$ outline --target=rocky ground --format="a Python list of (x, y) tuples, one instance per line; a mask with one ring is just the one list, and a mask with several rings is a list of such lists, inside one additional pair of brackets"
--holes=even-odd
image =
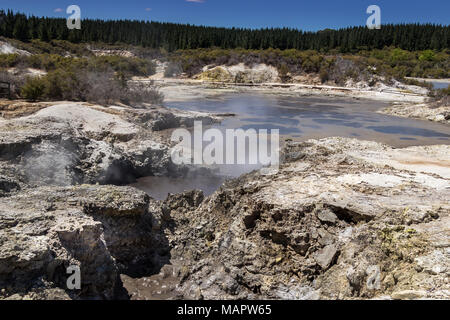
[(382, 113), (396, 116), (413, 118), (432, 121), (438, 122), (446, 124), (450, 124), (450, 107), (449, 98), (440, 101), (417, 104), (403, 103), (395, 103), (391, 106), (379, 111)]
[[(0, 122), (0, 299), (119, 299), (217, 298), (324, 299), (382, 298), (391, 299), (430, 298), (449, 298), (450, 248), (450, 146), (432, 146), (395, 149), (378, 143), (339, 138), (288, 144), (284, 152), (284, 162), (276, 176), (264, 176), (254, 172), (228, 182), (212, 196), (205, 198), (198, 190), (170, 196), (164, 201), (157, 201), (135, 188), (112, 186), (145, 175), (175, 175), (187, 170), (172, 165), (169, 159), (168, 133), (172, 127), (191, 126), (195, 118), (213, 123), (221, 118), (210, 114), (190, 113), (149, 106), (145, 109), (130, 109), (125, 106), (105, 107), (79, 103), (60, 102), (50, 106), (24, 103), (10, 108), (3, 106), (4, 117)], [(82, 290), (71, 291), (66, 288), (66, 267), (78, 264), (82, 273)]]
[[(30, 103), (22, 101), (11, 102), (1, 101), (0, 106), (2, 113), (0, 120), (0, 226), (0, 297), (34, 299), (99, 298), (106, 299), (128, 297), (123, 294), (119, 274), (139, 275), (158, 272), (164, 263), (168, 262), (169, 249), (164, 237), (153, 231), (154, 219), (151, 209), (154, 203), (145, 193), (129, 187), (116, 187), (107, 184), (125, 184), (138, 177), (150, 175), (182, 175), (188, 168), (173, 165), (170, 160), (170, 131), (174, 128), (192, 126), (195, 120), (202, 120), (205, 124), (221, 121), (220, 117), (209, 114), (171, 110), (162, 107), (148, 106), (144, 109), (134, 109), (123, 106), (104, 107), (85, 103), (62, 102), (58, 103)], [(80, 265), (82, 272), (82, 290), (78, 292), (65, 291), (66, 269), (70, 265)]]
[(168, 236), (172, 248), (171, 258), (181, 262), (179, 266), (180, 279), (179, 292), (195, 298), (216, 299), (337, 299), (370, 298), (393, 299), (427, 298), (438, 299), (450, 297), (449, 275), (450, 271), (450, 148), (446, 146), (416, 147), (404, 149), (394, 149), (377, 143), (338, 138), (291, 144), (286, 151), (286, 162), (276, 176), (261, 176), (257, 173), (252, 173), (230, 182), (192, 211), (179, 204), (199, 195), (189, 194), (168, 199), (171, 205)]
[(163, 267), (159, 274), (141, 278), (121, 277), (133, 299), (183, 298), (196, 299), (441, 299), (450, 297), (448, 277), (450, 272), (450, 159), (449, 146), (414, 147), (403, 149), (394, 149), (377, 143), (339, 138), (288, 144), (285, 154), (285, 162), (276, 176), (261, 176), (257, 171), (229, 182), (213, 195), (205, 200), (200, 192), (194, 191), (170, 196), (155, 209), (155, 226), (166, 235), (171, 249), (171, 263)]
[[(98, 186), (83, 185), (70, 187), (43, 187), (27, 190), (2, 199), (0, 206), (0, 278), (1, 296), (13, 299), (27, 298), (62, 299), (92, 298), (111, 299), (120, 295), (120, 285), (117, 280), (120, 273), (156, 272), (167, 259), (167, 247), (160, 243), (158, 238), (153, 237), (151, 230), (151, 214), (148, 210), (151, 199), (144, 193), (128, 187)], [(67, 278), (66, 268), (75, 265), (80, 266), (82, 283), (80, 291), (65, 291)]]
[(450, 297), (450, 216), (450, 148), (446, 146), (418, 147), (403, 149), (394, 149), (377, 143), (337, 138), (288, 145), (286, 152), (286, 162), (276, 176), (261, 176), (257, 173), (252, 173), (230, 182), (194, 209), (187, 209), (199, 195), (194, 193), (169, 198), (170, 218), (166, 232), (172, 248), (171, 256), (178, 263), (180, 278), (179, 292), (191, 297), (210, 299), (334, 299), (371, 298), (394, 299), (427, 298), (438, 299)]

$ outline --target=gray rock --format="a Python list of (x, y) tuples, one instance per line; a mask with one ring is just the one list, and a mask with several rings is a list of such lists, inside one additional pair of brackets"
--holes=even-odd
[[(39, 289), (43, 298), (47, 289), (58, 288), (66, 291), (71, 296), (106, 298), (113, 298), (119, 273), (133, 269), (135, 265), (145, 265), (150, 268), (158, 268), (158, 262), (154, 259), (166, 243), (152, 233), (150, 214), (147, 209), (151, 200), (146, 194), (135, 189), (127, 187), (99, 186), (80, 186), (63, 188), (49, 187), (27, 190), (19, 194), (4, 198), (0, 205), (0, 287), (8, 289), (2, 295), (22, 294)], [(66, 290), (66, 268), (70, 265), (79, 265), (81, 270), (81, 293)], [(47, 203), (51, 203), (51, 211), (44, 209), (50, 207)]]
[(314, 253), (314, 258), (315, 260), (319, 265), (322, 269), (327, 269), (332, 263), (338, 253), (338, 248), (334, 245), (328, 245), (322, 249), (315, 254)]
[(318, 213), (318, 218), (323, 222), (335, 223), (337, 221), (337, 217), (331, 210), (327, 209), (323, 210), (320, 210)]

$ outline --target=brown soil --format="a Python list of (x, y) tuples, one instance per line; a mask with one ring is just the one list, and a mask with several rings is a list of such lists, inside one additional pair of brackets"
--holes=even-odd
[(14, 100), (0, 99), (0, 116), (5, 119), (9, 119), (21, 117), (30, 115), (35, 113), (40, 110), (49, 106), (49, 103), (43, 102), (29, 102), (22, 100)]

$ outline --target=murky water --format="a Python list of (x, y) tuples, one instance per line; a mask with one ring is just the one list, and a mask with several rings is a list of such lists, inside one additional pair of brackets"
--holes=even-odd
[[(191, 100), (183, 102), (168, 103), (168, 106), (184, 110), (214, 112), (219, 113), (233, 113), (237, 116), (225, 119), (222, 123), (212, 126), (220, 130), (240, 128), (245, 129), (279, 129), (283, 139), (288, 137), (300, 141), (336, 136), (356, 138), (381, 142), (396, 147), (405, 147), (415, 145), (450, 144), (450, 129), (447, 125), (426, 121), (395, 117), (376, 113), (376, 111), (384, 107), (387, 103), (368, 100), (346, 98), (314, 97), (291, 97), (271, 95), (229, 94), (218, 98), (211, 99)], [(197, 177), (186, 179), (176, 179), (164, 177), (149, 177), (140, 179), (134, 186), (138, 187), (158, 199), (164, 199), (168, 193), (175, 193), (196, 188), (203, 190), (208, 195), (215, 191), (227, 177), (233, 177), (260, 167), (253, 165), (239, 166), (221, 166), (217, 177)]]
[(433, 88), (438, 89), (444, 89), (449, 87), (450, 85), (450, 83), (445, 81), (435, 81), (431, 82), (433, 86)]

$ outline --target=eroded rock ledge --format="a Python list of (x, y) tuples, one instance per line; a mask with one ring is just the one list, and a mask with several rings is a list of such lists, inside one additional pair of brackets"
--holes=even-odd
[[(44, 103), (41, 107), (24, 103), (21, 107), (16, 106), (19, 118), (7, 119), (0, 119), (0, 185), (6, 184), (4, 190), (11, 189), (17, 186), (73, 185), (83, 183), (96, 184), (125, 184), (137, 177), (156, 175), (179, 175), (187, 168), (174, 166), (170, 160), (170, 151), (169, 130), (182, 126), (187, 127), (192, 126), (195, 120), (201, 120), (205, 125), (220, 121), (219, 117), (210, 114), (171, 110), (161, 107), (150, 107), (146, 109), (136, 109), (124, 107), (104, 107), (80, 103), (60, 103), (50, 106)], [(32, 113), (23, 117), (24, 109), (30, 109)]]
[(445, 124), (450, 124), (450, 104), (448, 98), (445, 98), (439, 101), (432, 103), (430, 102), (421, 104), (401, 103), (394, 103), (393, 105), (383, 109), (378, 112), (382, 113), (397, 116), (431, 121), (438, 122)]
[[(144, 193), (129, 187), (99, 186), (82, 185), (74, 187), (42, 187), (13, 195), (2, 199), (0, 206), (0, 278), (1, 296), (17, 298), (21, 297), (54, 299), (65, 298), (99, 298), (110, 299), (116, 296), (120, 286), (117, 282), (120, 273), (156, 272), (167, 261), (168, 246), (152, 233), (152, 215), (149, 210), (152, 200)], [(80, 266), (82, 280), (81, 291), (65, 291), (67, 277), (65, 269), (71, 265)]]
[(394, 149), (377, 143), (337, 138), (321, 140), (289, 145), (286, 151), (286, 162), (276, 176), (261, 176), (257, 173), (252, 173), (230, 182), (206, 200), (196, 209), (172, 208), (170, 214), (174, 227), (166, 230), (172, 246), (172, 259), (179, 261), (180, 292), (187, 297), (211, 299), (316, 299), (387, 298), (450, 298), (448, 278), (450, 271), (450, 146), (415, 147), (404, 149)]
[[(205, 124), (221, 121), (219, 117), (209, 114), (171, 110), (161, 107), (149, 106), (145, 109), (136, 109), (125, 107), (106, 107), (72, 102), (33, 104), (21, 102), (7, 109), (7, 118), (0, 118), (0, 247), (0, 298), (64, 299), (93, 298), (110, 299), (127, 297), (120, 282), (119, 274), (141, 276), (158, 272), (162, 265), (169, 262), (169, 249), (167, 240), (156, 226), (158, 215), (151, 213), (161, 205), (148, 197), (145, 193), (129, 187), (115, 187), (107, 184), (125, 184), (137, 177), (148, 175), (181, 175), (187, 168), (173, 165), (170, 160), (170, 130), (181, 126), (188, 127), (196, 120), (202, 120)], [(82, 271), (82, 291), (66, 291), (66, 268), (70, 265), (79, 265)]]

